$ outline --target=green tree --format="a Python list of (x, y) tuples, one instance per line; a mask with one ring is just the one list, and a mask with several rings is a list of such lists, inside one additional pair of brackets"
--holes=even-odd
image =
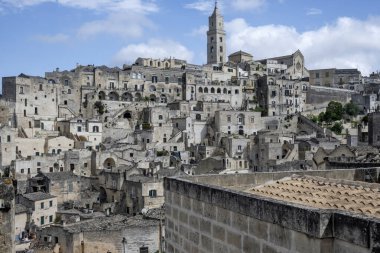
[(103, 115), (105, 111), (105, 108), (102, 102), (100, 101), (96, 101), (98, 102), (95, 102), (94, 106), (95, 110), (96, 108), (97, 110), (100, 115)]
[(351, 100), (351, 102), (346, 104), (344, 108), (345, 113), (350, 116), (355, 117), (359, 114), (359, 109), (358, 105), (354, 103)]
[(341, 122), (337, 122), (329, 129), (332, 131), (336, 134), (338, 134), (338, 135), (342, 133), (343, 127), (343, 126)]
[(337, 121), (342, 119), (344, 111), (342, 104), (338, 102), (332, 101), (328, 104), (328, 106), (324, 115), (324, 120), (327, 122), (332, 122)]
[(326, 113), (322, 112), (318, 115), (318, 121), (320, 122), (324, 122), (325, 120), (325, 114)]

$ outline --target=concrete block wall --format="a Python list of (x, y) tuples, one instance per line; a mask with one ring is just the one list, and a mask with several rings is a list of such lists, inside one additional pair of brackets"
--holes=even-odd
[(265, 253), (274, 252), (307, 252), (314, 253), (321, 252), (326, 253), (330, 252), (332, 241), (331, 239), (322, 240), (313, 238), (305, 234), (288, 229), (278, 225), (262, 221), (219, 207), (180, 195), (176, 193), (167, 192), (166, 197), (166, 234), (167, 252), (213, 252), (217, 253), (242, 252), (261, 252)]
[[(378, 220), (362, 216), (358, 216), (333, 210), (324, 210), (295, 205), (288, 203), (260, 197), (246, 193), (238, 192), (217, 186), (212, 186), (205, 184), (192, 182), (187, 178), (166, 178), (165, 182), (166, 236), (166, 252), (250, 252), (307, 253), (311, 252), (336, 253), (344, 252), (355, 253), (380, 252), (380, 224)], [(356, 176), (363, 171), (356, 171)], [(228, 180), (222, 180), (229, 184)], [(259, 177), (258, 181), (264, 179)], [(221, 183), (220, 179), (215, 181)], [(266, 174), (264, 178), (269, 178)]]

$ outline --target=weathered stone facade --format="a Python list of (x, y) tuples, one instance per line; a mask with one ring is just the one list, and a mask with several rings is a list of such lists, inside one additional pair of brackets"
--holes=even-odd
[[(166, 215), (166, 232), (167, 252), (270, 252), (377, 252), (379, 239), (377, 235), (378, 227), (378, 221), (367, 217), (359, 217), (333, 210), (324, 210), (295, 205), (284, 202), (256, 196), (234, 190), (234, 186), (249, 184), (255, 185), (278, 179), (291, 174), (292, 173), (272, 173), (244, 175), (203, 176), (183, 179), (165, 179)], [(365, 180), (366, 170), (325, 171), (301, 173), (341, 179)]]

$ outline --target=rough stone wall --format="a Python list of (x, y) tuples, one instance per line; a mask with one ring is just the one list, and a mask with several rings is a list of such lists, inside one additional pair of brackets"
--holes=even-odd
[(380, 147), (380, 113), (371, 113), (369, 117), (368, 132), (368, 136), (369, 144), (371, 145)]
[(6, 182), (0, 181), (0, 202), (2, 202), (4, 206), (0, 206), (0, 252), (8, 253), (9, 252), (14, 252), (14, 245), (15, 223), (15, 199), (14, 192), (11, 181)]
[[(372, 252), (379, 252), (379, 224), (377, 220), (354, 216), (336, 211), (315, 209), (290, 205), (285, 203), (258, 197), (252, 195), (205, 184), (194, 183), (190, 180), (173, 179), (165, 179), (166, 237), (166, 252), (277, 252), (287, 252), (321, 252), (325, 253), (334, 252), (347, 252), (351, 253)], [(363, 171), (357, 170), (353, 173), (359, 176)], [(257, 181), (264, 180), (257, 174)], [(265, 176), (272, 173), (261, 173)]]

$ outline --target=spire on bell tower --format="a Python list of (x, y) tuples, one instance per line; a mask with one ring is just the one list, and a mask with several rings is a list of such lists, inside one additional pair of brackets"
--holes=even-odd
[(225, 41), (226, 33), (224, 30), (224, 19), (219, 10), (218, 5), (218, 0), (215, 0), (215, 8), (212, 14), (209, 18), (209, 29), (207, 33), (207, 40), (208, 38), (207, 47), (207, 64), (217, 64), (226, 62), (226, 39)]

